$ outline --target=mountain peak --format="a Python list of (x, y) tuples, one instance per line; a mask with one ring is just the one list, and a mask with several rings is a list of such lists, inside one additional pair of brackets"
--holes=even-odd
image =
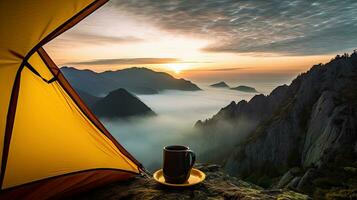
[(212, 87), (227, 88), (229, 87), (228, 84), (227, 84), (223, 81), (210, 85)]
[(242, 85), (235, 87), (229, 89), (234, 90), (245, 92), (256, 93), (258, 93), (258, 92), (255, 88), (243, 85)]
[(119, 88), (119, 89), (109, 92), (109, 93), (105, 98), (115, 97), (118, 96), (122, 97), (123, 95), (128, 96), (133, 96), (133, 95), (129, 93), (129, 92), (122, 88)]
[(119, 89), (112, 91), (105, 97), (96, 102), (93, 107), (93, 111), (97, 116), (101, 117), (114, 118), (118, 117), (122, 118), (125, 117), (129, 117), (139, 115), (155, 115), (155, 113), (137, 97), (133, 95), (124, 89), (120, 87)]

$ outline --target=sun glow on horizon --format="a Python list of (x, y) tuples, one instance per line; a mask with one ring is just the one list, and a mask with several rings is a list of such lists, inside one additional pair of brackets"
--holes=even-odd
[[(229, 28), (219, 25), (226, 20), (212, 21), (213, 25), (205, 26), (209, 22), (210, 14), (203, 18), (202, 25), (203, 29), (189, 29), (181, 23), (176, 26), (168, 27), (164, 24), (148, 19), (143, 15), (137, 13), (123, 12), (118, 6), (108, 4), (82, 21), (76, 26), (56, 38), (45, 46), (45, 48), (57, 65), (75, 67), (79, 69), (88, 69), (98, 72), (110, 70), (118, 70), (138, 66), (168, 73), (176, 77), (189, 78), (197, 80), (206, 80), (219, 81), (230, 77), (236, 79), (243, 74), (255, 74), (273, 77), (277, 74), (289, 76), (292, 74), (296, 75), (307, 70), (314, 64), (327, 62), (336, 54), (323, 52), (319, 55), (314, 52), (310, 55), (304, 51), (302, 54), (288, 54), (294, 48), (286, 48), (279, 52), (262, 49), (251, 49), (251, 51), (238, 51), (236, 41), (229, 37), (231, 30), (238, 30), (235, 23), (227, 24)], [(223, 35), (228, 34), (227, 40), (220, 41), (214, 34)], [(257, 44), (248, 43), (259, 48), (258, 43), (264, 41), (256, 40)], [(249, 31), (249, 27), (241, 27)], [(252, 36), (242, 34), (248, 38)], [(214, 45), (218, 45), (218, 52)], [(189, 20), (187, 25), (193, 22)], [(222, 48), (226, 45), (227, 49)]]
[(186, 69), (189, 69), (190, 65), (186, 63), (169, 63), (171, 64), (167, 64), (166, 66), (177, 74), (178, 74), (182, 73), (180, 72)]

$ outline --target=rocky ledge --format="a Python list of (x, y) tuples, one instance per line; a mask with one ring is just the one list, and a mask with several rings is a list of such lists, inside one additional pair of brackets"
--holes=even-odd
[(206, 180), (202, 183), (194, 187), (177, 189), (164, 186), (157, 183), (152, 179), (140, 176), (138, 176), (124, 182), (119, 182), (108, 185), (74, 197), (74, 199), (166, 199), (171, 199), (175, 200), (182, 199), (238, 199), (242, 200), (259, 199), (283, 199), (287, 200), (292, 199), (310, 199), (308, 196), (285, 189), (279, 189), (267, 190), (253, 184), (242, 181), (235, 177), (230, 176), (221, 171), (220, 165), (209, 165), (199, 164), (195, 167), (206, 173)]

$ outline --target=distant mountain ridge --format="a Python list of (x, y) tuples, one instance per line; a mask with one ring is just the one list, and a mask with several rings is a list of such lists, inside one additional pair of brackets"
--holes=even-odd
[[(237, 103), (233, 102), (219, 111), (216, 115), (209, 119), (196, 122), (196, 128), (209, 138), (221, 138), (229, 132), (227, 140), (231, 141), (236, 138), (236, 143), (230, 147), (225, 144), (226, 151), (221, 152), (220, 158), (224, 157), (223, 165), (230, 173), (262, 185), (282, 188), (286, 187), (314, 195), (314, 199), (325, 199), (327, 195), (342, 195), (341, 199), (349, 198), (348, 194), (355, 192), (357, 176), (357, 51), (350, 56), (346, 55), (336, 57), (328, 63), (315, 65), (309, 71), (298, 76), (289, 86), (285, 85), (277, 87), (267, 96), (261, 94), (255, 96), (248, 102), (243, 100)], [(242, 123), (249, 124), (242, 129)]]
[(130, 92), (138, 94), (156, 94), (163, 90), (171, 89), (172, 90), (195, 91), (201, 90), (198, 86), (191, 82), (184, 79), (177, 79), (167, 73), (154, 71), (150, 69), (134, 67), (115, 71), (107, 71), (99, 73), (87, 69), (85, 70), (81, 70), (71, 67), (64, 66), (60, 69), (72, 86), (82, 91), (95, 96), (102, 96), (107, 94), (111, 91), (115, 90), (119, 88), (124, 88)]
[(81, 98), (86, 104), (88, 107), (92, 108), (92, 107), (97, 101), (101, 99), (101, 97), (94, 96), (90, 94), (88, 94), (88, 93), (78, 89), (75, 89), (78, 94)]

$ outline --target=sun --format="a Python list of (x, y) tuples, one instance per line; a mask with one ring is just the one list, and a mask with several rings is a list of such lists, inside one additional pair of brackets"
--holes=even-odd
[(187, 69), (188, 65), (184, 63), (172, 63), (167, 65), (168, 67), (169, 68), (177, 74), (179, 74), (182, 70)]

